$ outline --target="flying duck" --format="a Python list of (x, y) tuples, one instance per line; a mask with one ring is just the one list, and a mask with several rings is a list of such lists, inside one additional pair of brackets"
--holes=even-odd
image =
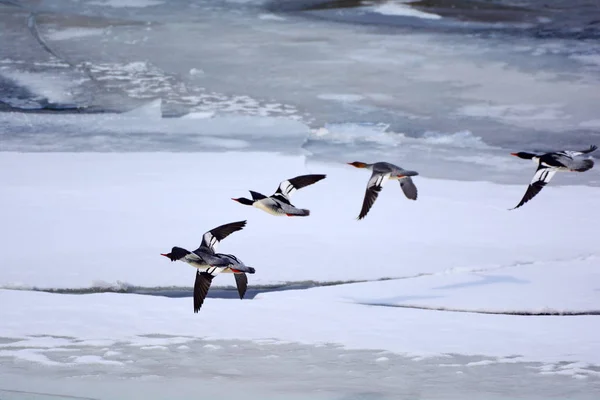
[(538, 166), (536, 172), (523, 197), (519, 203), (514, 209), (519, 208), (537, 195), (552, 178), (557, 171), (585, 172), (594, 166), (594, 162), (592, 159), (579, 157), (585, 154), (591, 153), (597, 149), (597, 145), (591, 145), (588, 149), (580, 151), (569, 151), (569, 150), (547, 153), (539, 155), (526, 152), (511, 153), (511, 155), (524, 159), (529, 159), (535, 162)]
[(268, 197), (258, 192), (250, 191), (252, 196), (252, 200), (245, 198), (233, 198), (231, 199), (245, 205), (253, 206), (275, 216), (309, 216), (311, 212), (307, 209), (300, 209), (291, 204), (289, 196), (297, 190), (315, 183), (325, 178), (327, 176), (314, 174), (312, 175), (303, 175), (281, 182), (277, 190), (273, 195)]
[(209, 231), (204, 234), (200, 246), (192, 252), (180, 247), (173, 247), (170, 253), (160, 254), (174, 261), (180, 260), (187, 263), (197, 269), (196, 278), (194, 288), (194, 313), (197, 313), (201, 307), (206, 297), (213, 278), (220, 273), (233, 273), (235, 278), (238, 294), (242, 300), (247, 290), (247, 278), (246, 273), (255, 274), (255, 269), (247, 266), (233, 255), (217, 253), (215, 251), (217, 246), (221, 241), (232, 233), (243, 229), (247, 221), (238, 221), (217, 227)]
[(373, 164), (369, 164), (362, 162), (356, 161), (348, 164), (358, 168), (364, 168), (373, 170), (371, 177), (368, 182), (365, 195), (360, 213), (357, 219), (360, 220), (365, 217), (376, 200), (383, 185), (388, 180), (398, 180), (405, 195), (408, 199), (417, 200), (417, 189), (410, 177), (418, 175), (418, 172), (405, 170), (393, 164), (385, 162), (377, 162)]

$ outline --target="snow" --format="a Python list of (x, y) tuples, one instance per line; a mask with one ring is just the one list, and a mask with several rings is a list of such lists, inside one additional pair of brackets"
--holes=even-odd
[[(59, 2), (48, 9), (56, 18), (39, 19), (41, 32), (94, 76), (94, 83), (62, 62), (48, 59), (35, 41), (9, 40), (0, 67), (15, 101), (32, 97), (40, 108), (48, 102), (92, 105), (99, 111), (138, 109), (120, 114), (81, 115), (0, 113), (0, 397), (6, 398), (5, 389), (28, 389), (98, 398), (193, 398), (255, 398), (259, 387), (276, 388), (280, 400), (298, 388), (303, 399), (408, 398), (543, 398), (595, 398), (600, 380), (598, 210), (600, 189), (582, 183), (598, 184), (599, 169), (580, 174), (561, 173), (536, 198), (519, 210), (507, 211), (519, 201), (533, 173), (533, 164), (510, 157), (509, 152), (571, 145), (575, 150), (590, 137), (581, 128), (597, 128), (597, 58), (571, 39), (515, 37), (508, 42), (503, 35), (447, 35), (446, 29), (379, 29), (369, 24), (330, 23), (326, 13), (363, 18), (350, 11), (310, 11), (325, 18), (273, 15), (245, 0), (243, 9), (222, 7), (227, 2), (169, 2), (154, 0), (96, 0), (92, 2)], [(48, 294), (28, 288), (85, 288), (122, 290), (176, 286), (191, 291), (195, 271), (182, 263), (172, 263), (158, 255), (177, 245), (194, 249), (205, 231), (218, 225), (247, 218), (248, 226), (225, 240), (219, 247), (258, 269), (250, 278), (250, 288), (288, 282), (360, 282), (261, 294), (244, 300), (208, 298), (199, 314), (192, 313), (192, 299), (109, 293), (78, 295)], [(230, 201), (231, 197), (248, 196), (249, 189), (271, 194), (281, 180), (305, 173), (327, 173), (327, 179), (295, 193), (292, 202), (312, 211), (310, 218), (277, 218)], [(418, 171), (419, 200), (407, 201), (395, 182), (388, 182), (366, 220), (356, 221), (369, 173), (343, 163), (383, 159)], [(357, 10), (373, 22), (420, 18), (426, 28), (439, 16), (411, 9), (409, 4), (388, 2)], [(79, 16), (92, 17), (98, 29), (72, 27)], [(235, 285), (231, 276), (218, 276), (212, 288)], [(90, 5), (132, 8), (111, 10)]]
[[(254, 285), (286, 282), (369, 280), (392, 277), (406, 277), (457, 270), (469, 271), (539, 262), (569, 261), (597, 254), (596, 228), (588, 222), (596, 216), (600, 190), (594, 187), (549, 185), (534, 200), (518, 210), (508, 211), (521, 199), (532, 172), (529, 163), (523, 165), (527, 178), (519, 185), (438, 180), (420, 176), (413, 178), (420, 192), (418, 201), (408, 201), (394, 182), (388, 182), (366, 219), (356, 222), (370, 173), (344, 164), (309, 161), (302, 155), (245, 152), (197, 153), (0, 153), (0, 207), (3, 222), (0, 233), (4, 247), (12, 251), (0, 253), (0, 287), (75, 288), (97, 286), (192, 286), (193, 270), (184, 263), (171, 263), (160, 255), (174, 246), (196, 249), (204, 232), (227, 222), (248, 220), (248, 227), (223, 241), (219, 250), (236, 255), (258, 271), (249, 280)], [(308, 173), (325, 173), (328, 178), (294, 194), (292, 203), (311, 210), (310, 218), (278, 218), (232, 201), (232, 197), (248, 196), (248, 189), (271, 194), (282, 180)], [(233, 278), (224, 275), (213, 282), (214, 286), (233, 286)], [(556, 215), (560, 215), (560, 241), (556, 235)], [(191, 120), (198, 124), (214, 119)]]
[(538, 105), (528, 104), (497, 105), (472, 104), (474, 105), (465, 106), (460, 109), (458, 114), (474, 117), (487, 117), (502, 120), (507, 120), (519, 123), (527, 123), (531, 121), (537, 122), (546, 120), (550, 121), (562, 119), (566, 119), (570, 118), (560, 110), (564, 105), (559, 104)]
[(324, 288), (312, 289), (313, 295), (322, 294), (324, 302), (341, 298), (358, 304), (488, 313), (538, 314), (543, 313), (599, 313), (600, 292), (597, 287), (600, 280), (600, 256), (588, 256), (579, 258), (559, 261), (524, 263), (472, 271), (458, 269), (423, 275), (415, 278), (363, 283)]
[(44, 34), (44, 38), (58, 41), (63, 40), (69, 40), (71, 39), (104, 34), (104, 29), (94, 28), (64, 28), (66, 29), (57, 30)]
[(286, 18), (280, 16), (275, 14), (269, 13), (261, 13), (263, 14), (259, 14), (258, 18), (262, 20), (279, 21), (286, 21)]
[[(356, 296), (371, 293), (363, 283), (344, 286), (264, 294), (253, 300), (236, 300), (208, 299), (198, 315), (191, 313), (191, 298), (175, 299), (149, 296), (112, 294), (65, 295), (5, 290), (0, 290), (0, 315), (5, 322), (0, 328), (0, 337), (21, 337), (28, 335), (71, 336), (71, 343), (56, 343), (57, 349), (77, 345), (77, 341), (110, 338), (123, 344), (129, 343), (144, 350), (166, 350), (169, 344), (190, 343), (195, 340), (251, 340), (264, 343), (296, 343), (311, 344), (336, 343), (351, 349), (385, 350), (418, 358), (452, 354), (491, 356), (491, 361), (479, 364), (533, 361), (555, 366), (566, 361), (576, 362), (577, 372), (592, 371), (591, 367), (600, 363), (600, 355), (597, 350), (600, 340), (596, 334), (599, 324), (595, 316), (549, 317), (475, 314), (368, 306), (349, 301), (336, 290), (342, 288)], [(41, 350), (26, 348), (22, 350), (1, 350), (0, 356), (26, 358), (38, 362), (48, 362), (39, 356)], [(221, 351), (220, 345), (206, 344), (204, 350)], [(490, 287), (487, 292), (497, 296), (503, 287)], [(385, 288), (385, 282), (370, 283), (371, 289)], [(577, 290), (569, 293), (577, 297)], [(148, 339), (159, 341), (149, 344)]]
[(95, 0), (88, 3), (92, 5), (107, 6), (117, 8), (126, 7), (137, 8), (141, 8), (155, 6), (165, 3), (164, 1), (160, 0)]
[(597, 128), (595, 129), (600, 128), (600, 119), (598, 119), (594, 120), (582, 121), (580, 124), (581, 127), (588, 128), (593, 128), (591, 129)]
[(364, 97), (365, 96), (354, 94), (347, 94), (339, 93), (341, 94), (333, 93), (325, 93), (317, 96), (319, 99), (336, 101), (343, 102), (347, 102), (351, 103), (353, 102), (357, 102), (363, 99)]
[(72, 356), (71, 359), (73, 363), (78, 364), (97, 364), (110, 365), (114, 365), (119, 366), (124, 364), (117, 361), (113, 361), (107, 360), (98, 356), (88, 355), (86, 356)]
[(452, 148), (487, 149), (492, 148), (479, 137), (468, 131), (462, 131), (453, 133), (429, 132), (425, 132), (422, 137), (416, 138), (407, 136), (400, 132), (395, 132), (389, 129), (389, 125), (385, 124), (375, 124), (365, 123), (361, 124), (349, 123), (329, 123), (323, 127), (311, 130), (306, 142), (316, 141), (319, 142), (326, 142), (336, 144), (366, 144), (386, 146), (409, 146), (420, 147), (434, 145), (440, 145)]
[[(311, 281), (366, 281), (361, 283), (259, 294), (254, 300), (207, 299), (199, 316), (191, 312), (191, 298), (176, 299), (128, 294), (61, 295), (19, 290), (0, 290), (0, 337), (16, 339), (0, 345), (0, 356), (52, 365), (86, 363), (117, 366), (103, 355), (112, 343), (121, 342), (148, 351), (169, 349), (201, 339), (273, 341), (277, 343), (338, 344), (347, 348), (381, 350), (418, 357), (458, 354), (491, 357), (493, 363), (509, 360), (542, 362), (551, 365), (566, 361), (599, 365), (598, 316), (519, 316), (512, 313), (599, 313), (597, 228), (588, 221), (595, 220), (600, 189), (582, 186), (549, 186), (525, 208), (508, 211), (521, 197), (526, 186), (440, 180), (419, 176), (414, 178), (420, 194), (417, 202), (406, 201), (396, 184), (388, 183), (365, 220), (355, 221), (369, 173), (343, 164), (309, 161), (302, 155), (246, 152), (194, 153), (0, 153), (0, 204), (1, 214), (0, 237), (6, 250), (0, 254), (0, 286), (7, 288), (69, 288), (119, 286), (192, 286), (193, 270), (183, 263), (172, 263), (158, 255), (175, 245), (195, 249), (204, 232), (223, 223), (247, 219), (248, 226), (222, 242), (219, 250), (234, 254), (258, 270), (250, 279), (250, 285)], [(309, 218), (278, 218), (231, 201), (231, 197), (246, 196), (249, 189), (271, 194), (281, 180), (305, 173), (327, 173), (327, 179), (293, 194), (293, 203), (312, 210)], [(48, 356), (48, 349), (68, 349), (74, 345), (107, 348), (98, 354), (78, 354), (66, 360)], [(595, 370), (579, 365), (558, 373), (588, 377)], [(233, 286), (233, 280), (226, 276), (216, 278), (212, 286)], [(214, 343), (204, 350), (221, 351)]]
[(437, 20), (442, 18), (441, 16), (431, 13), (424, 12), (413, 8), (408, 5), (404, 4), (399, 4), (397, 1), (387, 2), (371, 7), (370, 11), (385, 15), (396, 16), (403, 16), (420, 18), (427, 19)]
[[(479, 358), (457, 363), (472, 368), (512, 362), (540, 362), (545, 368), (536, 372), (585, 379), (595, 376), (600, 360), (598, 329), (600, 261), (596, 225), (599, 187), (550, 185), (522, 209), (507, 211), (522, 197), (529, 179), (518, 185), (433, 179), (421, 174), (414, 179), (419, 191), (418, 201), (407, 201), (395, 182), (388, 182), (366, 219), (356, 222), (369, 173), (341, 163), (316, 161), (299, 150), (280, 153), (231, 151), (186, 153), (0, 153), (0, 238), (6, 251), (0, 252), (0, 335), (0, 358), (46, 366), (120, 368), (130, 361), (119, 346), (168, 357), (205, 340), (236, 340), (267, 344), (340, 345), (346, 348), (389, 352), (369, 357), (374, 364), (391, 365), (393, 353), (420, 360), (457, 354)], [(248, 226), (224, 240), (218, 250), (234, 254), (258, 271), (249, 277), (251, 286), (289, 282), (365, 281), (357, 283), (260, 294), (252, 300), (207, 299), (199, 315), (192, 313), (191, 299), (110, 293), (79, 295), (53, 294), (5, 288), (107, 288), (193, 286), (194, 271), (184, 263), (172, 263), (159, 255), (174, 246), (195, 249), (205, 231), (224, 223), (248, 219)], [(271, 194), (284, 179), (307, 173), (325, 173), (327, 178), (292, 195), (293, 204), (312, 210), (309, 218), (277, 218), (229, 199), (248, 195), (247, 189)], [(231, 135), (224, 117), (177, 119), (156, 117), (159, 101), (127, 115), (104, 117), (109, 129), (119, 130), (119, 123), (146, 120), (148, 129), (154, 124), (169, 124), (182, 130), (189, 129), (231, 140)], [(240, 133), (275, 138), (285, 126), (296, 127), (287, 140), (301, 141), (304, 124), (280, 125), (277, 118), (257, 119)], [(386, 126), (332, 125), (312, 134), (326, 136), (334, 132), (386, 134)], [(467, 132), (451, 139), (472, 148), (478, 140)], [(220, 343), (202, 343), (202, 352), (230, 352)], [(432, 133), (420, 139), (420, 146), (436, 146), (439, 137)], [(218, 276), (212, 286), (234, 286), (232, 276)], [(532, 167), (527, 163), (521, 166), (528, 176)], [(534, 314), (595, 314), (541, 316)]]

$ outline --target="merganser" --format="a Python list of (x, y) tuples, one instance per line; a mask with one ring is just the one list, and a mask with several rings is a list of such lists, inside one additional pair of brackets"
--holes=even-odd
[(410, 176), (417, 176), (419, 172), (413, 171), (409, 171), (390, 163), (384, 162), (377, 162), (372, 164), (356, 161), (348, 164), (358, 168), (364, 168), (371, 169), (373, 172), (368, 182), (362, 207), (359, 215), (357, 219), (360, 220), (365, 217), (376, 200), (383, 185), (388, 180), (398, 180), (405, 195), (408, 199), (417, 200), (418, 191)]
[(247, 291), (247, 278), (246, 273), (255, 274), (255, 269), (247, 266), (233, 255), (217, 253), (215, 251), (217, 246), (221, 241), (232, 233), (241, 230), (246, 225), (246, 221), (238, 221), (217, 227), (209, 231), (204, 234), (200, 246), (192, 252), (180, 247), (173, 247), (170, 253), (160, 255), (167, 257), (172, 261), (180, 260), (187, 263), (197, 269), (196, 278), (194, 288), (194, 313), (198, 312), (202, 305), (210, 287), (213, 278), (220, 273), (233, 273), (236, 281), (236, 285), (241, 300)]
[(310, 216), (310, 210), (304, 209), (300, 209), (291, 204), (289, 196), (297, 190), (315, 183), (325, 178), (327, 176), (314, 174), (312, 175), (303, 175), (281, 182), (277, 190), (272, 196), (268, 197), (258, 192), (250, 191), (252, 196), (252, 200), (245, 198), (233, 198), (231, 199), (245, 205), (253, 206), (275, 216)]
[(539, 155), (526, 152), (511, 153), (511, 155), (524, 159), (529, 159), (535, 162), (538, 166), (536, 172), (523, 197), (519, 203), (514, 209), (518, 208), (536, 196), (558, 171), (584, 172), (590, 169), (594, 166), (594, 160), (587, 158), (580, 158), (581, 155), (591, 153), (597, 149), (597, 145), (591, 145), (589, 149), (578, 151), (564, 151), (552, 152)]

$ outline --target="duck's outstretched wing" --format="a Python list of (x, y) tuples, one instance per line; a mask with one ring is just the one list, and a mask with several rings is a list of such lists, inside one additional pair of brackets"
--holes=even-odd
[(400, 178), (399, 181), (401, 188), (408, 199), (415, 200), (417, 199), (418, 191), (414, 183), (410, 177), (406, 176), (407, 177)]
[(593, 152), (598, 149), (598, 146), (594, 145), (591, 145), (588, 149), (584, 150), (578, 151), (578, 153), (583, 154), (587, 154)]
[(388, 180), (390, 176), (389, 172), (384, 174), (376, 172), (373, 172), (372, 176), (368, 182), (362, 207), (359, 215), (357, 219), (360, 220), (364, 218), (368, 213), (371, 208), (375, 202), (379, 194), (382, 189), (383, 184)]
[(244, 228), (246, 224), (246, 220), (222, 225), (211, 230), (205, 233), (203, 236), (202, 242), (200, 246), (197, 250), (202, 249), (207, 249), (213, 252), (215, 252), (217, 246), (221, 241), (232, 233), (240, 230)]
[(591, 145), (588, 149), (576, 151), (574, 150), (567, 150), (556, 152), (554, 158), (559, 160), (562, 161), (562, 158), (572, 159), (576, 157), (594, 152), (598, 147), (595, 145)]
[(203, 272), (197, 271), (196, 280), (195, 279), (193, 302), (194, 300), (194, 313), (198, 313), (206, 297), (208, 292), (214, 276), (207, 272)]
[(302, 188), (313, 184), (325, 178), (327, 175), (319, 174), (313, 174), (307, 175), (298, 176), (294, 178), (281, 182), (277, 190), (273, 196), (281, 195), (289, 199), (289, 196), (296, 191)]
[(537, 170), (523, 197), (517, 206), (512, 209), (518, 208), (529, 201), (539, 193), (546, 185), (552, 178), (556, 172), (556, 170), (548, 167), (540, 166)]
[(238, 292), (240, 299), (243, 299), (246, 292), (247, 291), (248, 279), (246, 274), (242, 272), (243, 273), (234, 273), (234, 275)]

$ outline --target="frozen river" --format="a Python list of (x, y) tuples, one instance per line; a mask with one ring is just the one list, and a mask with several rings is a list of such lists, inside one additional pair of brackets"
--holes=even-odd
[[(295, 400), (600, 399), (600, 257), (598, 239), (600, 168), (578, 174), (558, 174), (537, 198), (517, 211), (506, 211), (517, 203), (534, 173), (534, 165), (508, 155), (514, 151), (579, 150), (600, 142), (600, 13), (597, 2), (438, 0), (407, 1), (81, 0), (0, 0), (0, 399), (270, 399)], [(217, 276), (200, 314), (192, 314), (193, 269), (158, 256), (175, 245), (195, 249), (205, 231), (224, 223), (248, 219), (248, 226), (223, 242), (222, 249), (256, 268), (245, 300), (236, 299), (231, 276)], [(327, 174), (326, 179), (294, 195), (294, 203), (312, 210), (309, 219), (277, 218), (230, 201), (252, 190), (270, 194), (283, 179), (309, 173)], [(408, 202), (396, 184), (388, 183), (366, 220), (356, 221), (368, 175), (343, 163), (386, 160), (417, 171), (418, 201)]]

